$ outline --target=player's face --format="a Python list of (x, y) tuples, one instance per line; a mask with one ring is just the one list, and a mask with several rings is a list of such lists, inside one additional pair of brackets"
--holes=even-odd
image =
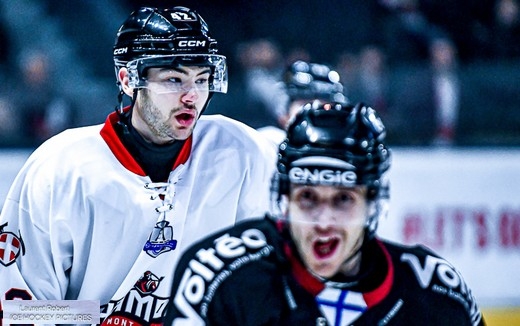
[(354, 275), (359, 267), (360, 259), (353, 259), (348, 264), (343, 263), (354, 254), (361, 245), (368, 214), (368, 207), (366, 197), (366, 187), (347, 188), (330, 186), (307, 186), (301, 185), (292, 187), (289, 203), (289, 226), (291, 235), (298, 251), (308, 269), (320, 276), (327, 278), (331, 277), (340, 272), (346, 275)]
[(182, 66), (174, 68), (149, 68), (147, 76), (147, 87), (139, 90), (132, 117), (132, 123), (145, 139), (154, 143), (161, 144), (171, 142), (175, 140), (185, 140), (191, 135), (202, 110), (209, 97), (209, 80), (211, 71), (209, 67)]

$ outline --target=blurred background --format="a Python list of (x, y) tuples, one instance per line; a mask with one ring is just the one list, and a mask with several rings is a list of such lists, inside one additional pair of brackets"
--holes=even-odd
[(221, 51), (229, 60), (229, 94), (215, 96), (207, 113), (223, 113), (245, 122), (256, 128), (273, 123), (273, 108), (279, 98), (265, 95), (288, 63), (296, 59), (301, 59), (330, 64), (340, 73), (347, 95), (352, 102), (362, 100), (378, 109), (387, 123), (390, 141), (395, 145), (414, 146), (446, 145), (461, 146), (519, 146), (520, 142), (520, 25), (519, 0), (334, 0), (322, 1), (298, 0), (270, 1), (137, 1), (26, 0), (16, 1), (0, 0), (0, 77), (4, 84), (0, 91), (0, 145), (7, 147), (34, 146), (64, 128), (102, 122), (115, 105), (117, 92), (112, 59), (112, 47), (117, 29), (130, 12), (142, 5), (162, 6), (185, 5), (196, 9), (206, 20), (214, 37), (218, 40)]
[(393, 227), (382, 227), (382, 234), (409, 243), (426, 243), (458, 264), (485, 308), (514, 308), (506, 311), (486, 310), (494, 322), (503, 318), (508, 325), (519, 321), (520, 248), (520, 0), (302, 0), (266, 1), (208, 0), (192, 1), (82, 0), (0, 0), (0, 115), (0, 160), (4, 168), (0, 190), (2, 201), (12, 179), (29, 153), (46, 139), (67, 128), (102, 123), (118, 102), (112, 56), (112, 48), (117, 30), (130, 12), (142, 5), (157, 6), (185, 5), (198, 11), (206, 21), (229, 65), (229, 94), (215, 94), (206, 114), (226, 114), (257, 128), (276, 124), (275, 112), (281, 101), (274, 89), (287, 65), (297, 59), (328, 64), (340, 73), (347, 97), (353, 102), (364, 101), (379, 111), (387, 127), (390, 144), (395, 148), (394, 196)]

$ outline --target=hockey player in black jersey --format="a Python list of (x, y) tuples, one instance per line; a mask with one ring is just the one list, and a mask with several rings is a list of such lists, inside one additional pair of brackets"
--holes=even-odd
[(220, 232), (197, 243), (186, 252), (175, 272), (173, 290), (165, 325), (335, 325), (485, 325), (484, 320), (471, 291), (453, 265), (424, 246), (406, 246), (378, 238), (375, 234), (379, 219), (386, 214), (389, 195), (389, 185), (386, 174), (390, 166), (390, 152), (385, 143), (385, 127), (375, 111), (361, 103), (354, 106), (329, 103), (319, 105), (307, 104), (289, 126), (286, 139), (279, 147), (277, 171), (273, 180), (273, 211), (265, 218), (242, 223)]

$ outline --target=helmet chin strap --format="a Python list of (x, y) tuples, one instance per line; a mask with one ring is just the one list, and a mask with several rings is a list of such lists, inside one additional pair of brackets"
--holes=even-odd
[(115, 109), (119, 114), (123, 114), (124, 113), (123, 110), (124, 109), (123, 100), (124, 93), (122, 89), (120, 89), (118, 96), (118, 104)]
[(138, 88), (134, 88), (133, 90), (133, 94), (129, 110), (129, 112), (133, 110), (134, 105), (135, 105), (138, 93)]
[(125, 113), (124, 109), (123, 98), (125, 94), (121, 88), (120, 89), (118, 96), (118, 100), (119, 104), (117, 105), (115, 109), (117, 113), (121, 116), (128, 117), (131, 113), (136, 102), (137, 97), (138, 93), (138, 89), (136, 88), (133, 89), (133, 93), (130, 106), (129, 109)]

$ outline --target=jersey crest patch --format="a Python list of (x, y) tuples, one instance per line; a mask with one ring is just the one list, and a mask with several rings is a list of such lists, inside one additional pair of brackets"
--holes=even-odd
[(137, 290), (143, 294), (147, 295), (153, 293), (158, 287), (160, 282), (162, 281), (163, 277), (158, 277), (150, 271), (146, 271), (142, 277), (138, 280), (134, 286)]
[(169, 298), (160, 297), (154, 294), (160, 285), (164, 277), (159, 277), (150, 271), (146, 271), (136, 282), (133, 287), (126, 295), (118, 300), (112, 300), (107, 304), (101, 306), (102, 326), (118, 325), (137, 326), (151, 325), (152, 326), (161, 326), (163, 317)]
[(157, 222), (145, 245), (143, 249), (147, 254), (154, 258), (155, 258), (161, 254), (170, 251), (175, 250), (178, 241), (173, 239), (173, 230), (172, 226), (170, 226), (168, 221), (162, 220), (164, 221)]
[(316, 301), (320, 309), (328, 321), (330, 325), (338, 326), (341, 325), (349, 325), (367, 310), (367, 305), (361, 293), (333, 288), (327, 287), (317, 295)]
[(11, 232), (4, 231), (4, 229), (8, 223), (6, 223), (0, 226), (0, 263), (5, 266), (8, 266), (14, 263), (19, 256), (25, 254), (25, 249), (23, 241), (20, 234), (18, 236)]

